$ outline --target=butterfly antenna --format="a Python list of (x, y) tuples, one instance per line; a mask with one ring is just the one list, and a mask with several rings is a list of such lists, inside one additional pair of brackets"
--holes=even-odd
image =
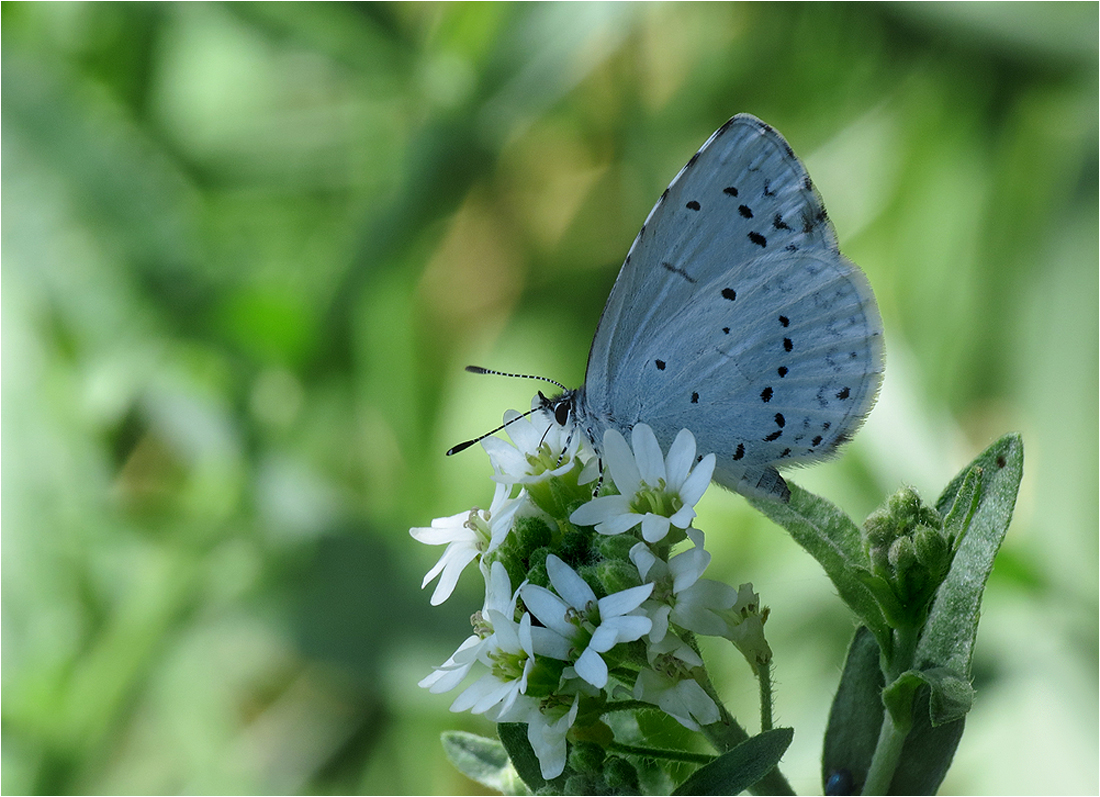
[[(502, 430), (512, 423), (533, 413), (542, 407), (537, 407), (518, 416), (492, 430), (477, 437), (454, 446), (446, 452), (447, 457), (464, 450), (486, 438)], [(509, 373), (488, 369), (477, 366), (469, 365), (464, 369), (471, 373), (479, 374), (498, 375), (507, 377), (532, 379), (549, 382), (564, 390), (568, 390), (565, 386), (555, 380), (541, 376)]]
[(564, 385), (557, 381), (547, 377), (536, 375), (519, 374), (499, 371), (480, 367), (480, 366), (469, 365), (464, 368), (468, 372), (477, 374), (498, 375), (506, 377), (515, 378), (531, 379), (543, 381), (553, 384), (562, 389), (563, 391), (568, 389)]

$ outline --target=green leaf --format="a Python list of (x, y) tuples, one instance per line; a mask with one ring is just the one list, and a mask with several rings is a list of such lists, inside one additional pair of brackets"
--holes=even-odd
[(830, 779), (847, 772), (851, 779), (851, 793), (859, 793), (862, 789), (877, 743), (884, 713), (881, 695), (884, 680), (880, 665), (880, 651), (874, 637), (866, 627), (861, 626), (857, 630), (850, 646), (840, 684), (830, 712), (824, 743), (822, 762), (823, 789), (831, 794)]
[(536, 793), (551, 784), (542, 777), (539, 761), (528, 739), (527, 732), (528, 727), (526, 723), (502, 723), (497, 724), (498, 735), (516, 771), (531, 792)]
[(787, 530), (790, 535), (820, 563), (843, 599), (875, 636), (880, 645), (891, 645), (890, 628), (873, 591), (864, 582), (866, 570), (866, 559), (859, 527), (840, 509), (826, 500), (788, 482), (791, 492), (790, 503), (767, 500), (748, 499), (751, 505)]
[(933, 728), (962, 718), (969, 712), (974, 700), (974, 691), (968, 679), (956, 672), (947, 668), (933, 668), (921, 672), (921, 677), (931, 688), (930, 707), (930, 720)]
[(957, 549), (969, 528), (974, 515), (978, 507), (981, 494), (982, 468), (977, 466), (972, 466), (967, 471), (956, 495), (953, 503), (944, 521), (944, 533), (951, 544), (952, 550)]
[[(876, 746), (884, 716), (883, 676), (881, 672), (879, 648), (869, 630), (861, 627), (856, 633), (850, 648), (839, 688), (830, 713), (822, 759), (823, 786), (827, 794), (858, 793), (862, 791)], [(944, 685), (942, 691), (949, 697), (954, 687), (946, 687), (951, 675), (945, 672), (928, 671), (923, 673), (906, 673), (897, 689), (905, 688), (910, 713), (905, 723), (910, 728), (889, 790), (889, 794), (933, 794), (938, 788), (949, 767), (964, 727), (962, 719), (933, 727), (928, 682), (936, 681)], [(897, 691), (890, 699), (900, 700), (904, 697)], [(956, 685), (966, 683), (955, 674)]]
[(917, 690), (922, 686), (930, 688), (930, 721), (933, 727), (962, 718), (971, 708), (974, 697), (974, 691), (968, 680), (958, 673), (946, 668), (933, 668), (925, 671), (909, 670), (883, 691), (883, 701), (894, 719), (894, 724), (900, 728), (908, 727)]
[(515, 769), (511, 765), (508, 754), (500, 741), (460, 731), (450, 731), (442, 734), (442, 742), (446, 755), (459, 771), (476, 782), (507, 795), (520, 795), (528, 792)]
[(793, 728), (777, 728), (752, 737), (693, 773), (673, 794), (678, 795), (724, 795), (737, 794), (748, 789), (770, 772), (779, 762), (793, 738)]
[(1011, 519), (1023, 469), (1023, 445), (1019, 434), (1009, 434), (1001, 438), (978, 457), (951, 482), (937, 502), (937, 511), (946, 516), (958, 537), (958, 548), (947, 576), (938, 590), (916, 650), (915, 668), (923, 671), (942, 666), (964, 677), (969, 677), (983, 591)]

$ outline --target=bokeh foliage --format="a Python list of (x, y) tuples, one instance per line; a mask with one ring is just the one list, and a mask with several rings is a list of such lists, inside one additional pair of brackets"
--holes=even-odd
[[(448, 765), (438, 740), (443, 729), (488, 730), (414, 685), (468, 634), (467, 617), (480, 601), (472, 579), (443, 607), (430, 611), (418, 581), (437, 553), (413, 544), (406, 529), (490, 500), (489, 466), (475, 450), (450, 461), (441, 452), (528, 403), (531, 385), (462, 373), (468, 361), (580, 382), (589, 339), (621, 259), (658, 193), (707, 136), (734, 112), (750, 111), (780, 129), (807, 163), (837, 226), (843, 250), (866, 270), (883, 309), (888, 360), (884, 393), (866, 428), (840, 460), (793, 477), (860, 517), (904, 481), (931, 497), (961, 465), (1005, 431), (1022, 431), (1029, 458), (1015, 520), (989, 585), (974, 662), (978, 700), (944, 791), (991, 793), (1097, 791), (1097, 413), (1098, 393), (1097, 6), (1093, 4), (3, 4), (3, 788), (5, 792), (457, 792), (475, 789)], [(780, 720), (797, 730), (784, 767), (797, 791), (814, 792), (825, 720), (852, 626), (824, 576), (800, 550), (735, 496), (711, 495), (699, 521), (717, 545), (714, 576), (753, 583), (771, 608)], [(731, 658), (723, 692), (749, 721), (756, 687)]]

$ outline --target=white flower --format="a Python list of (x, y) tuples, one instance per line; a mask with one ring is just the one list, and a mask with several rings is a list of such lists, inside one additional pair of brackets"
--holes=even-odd
[[(699, 633), (714, 635), (721, 626), (717, 619), (711, 619), (709, 601), (721, 601), (733, 591), (719, 583), (699, 579), (712, 558), (701, 546), (693, 547), (674, 556), (667, 562), (654, 555), (646, 544), (639, 542), (630, 551), (630, 558), (637, 568), (643, 580), (654, 584), (654, 591), (647, 605), (654, 624), (648, 639), (657, 644), (664, 638), (669, 621)], [(713, 607), (722, 611), (731, 604), (722, 604)], [(714, 596), (715, 588), (720, 594)]]
[(700, 725), (708, 725), (718, 721), (720, 716), (717, 706), (697, 681), (689, 677), (679, 678), (650, 669), (644, 669), (639, 673), (634, 689), (634, 698), (656, 705), (687, 728), (698, 731)]
[(528, 677), (535, 664), (535, 656), (530, 614), (525, 613), (518, 624), (510, 618), (491, 610), (487, 614), (494, 630), (490, 640), (493, 644), (485, 646), (479, 653), (479, 660), (488, 664), (490, 670), (457, 697), (449, 709), (453, 712), (469, 710), (474, 714), (484, 713), (492, 708), (505, 713), (526, 689)]
[(521, 594), (528, 609), (545, 626), (571, 642), (574, 649), (582, 651), (573, 663), (577, 676), (600, 690), (607, 684), (609, 675), (607, 666), (600, 654), (608, 652), (618, 643), (636, 641), (651, 630), (652, 622), (648, 617), (633, 614), (652, 592), (653, 584), (647, 584), (614, 593), (598, 600), (590, 587), (575, 571), (554, 555), (550, 555), (546, 562), (549, 579), (557, 594), (539, 586), (528, 584), (522, 587)]
[[(504, 414), (505, 429), (513, 444), (494, 437), (485, 438), (481, 444), (489, 456), (495, 472), (493, 480), (509, 486), (516, 484), (534, 484), (562, 475), (572, 469), (584, 436), (560, 425), (547, 413), (537, 411), (526, 417), (512, 409)], [(540, 403), (537, 397), (534, 404)]]
[(410, 528), (410, 535), (418, 541), (430, 545), (448, 545), (443, 555), (423, 579), (422, 588), (443, 572), (430, 600), (432, 605), (439, 605), (451, 595), (463, 570), (471, 561), (497, 548), (510, 530), (514, 516), (525, 500), (523, 495), (513, 499), (507, 499), (508, 487), (498, 484), (489, 510), (474, 509), (448, 517), (433, 520), (430, 527)]
[(572, 513), (570, 520), (577, 525), (594, 526), (597, 532), (607, 535), (620, 534), (642, 524), (642, 538), (651, 543), (664, 539), (672, 525), (686, 530), (695, 516), (694, 507), (710, 482), (716, 461), (713, 453), (704, 457), (692, 471), (696, 453), (695, 438), (688, 429), (681, 430), (670, 447), (667, 458), (663, 456), (655, 436), (648, 425), (639, 422), (632, 430), (633, 454), (620, 433), (612, 428), (605, 432), (603, 443), (603, 458), (620, 495), (599, 496)]
[(495, 718), (499, 722), (526, 722), (528, 726), (528, 739), (539, 760), (542, 777), (548, 780), (558, 777), (564, 771), (567, 750), (566, 735), (576, 720), (580, 700), (575, 698), (570, 706), (558, 705), (551, 708), (543, 708), (537, 700), (524, 696), (519, 699), (508, 712), (502, 713)]
[(450, 691), (462, 681), (481, 657), (494, 643), (492, 621), (486, 619), (490, 614), (513, 617), (519, 593), (511, 591), (510, 580), (502, 563), (494, 562), (492, 566), (490, 576), (486, 581), (486, 596), (483, 610), (474, 615), (475, 633), (466, 639), (445, 663), (435, 668), (434, 672), (420, 681), (418, 685), (434, 693)]
[(474, 616), (475, 631), (446, 662), (419, 683), (434, 693), (448, 691), (458, 685), (478, 662), (488, 668), (488, 672), (457, 697), (450, 709), (455, 712), (469, 710), (474, 714), (507, 711), (526, 688), (527, 680), (539, 654), (562, 660), (568, 654), (569, 643), (551, 630), (532, 626), (530, 615), (525, 613), (517, 624), (513, 619), (519, 592), (513, 593), (505, 567), (501, 562), (493, 562), (487, 586), (486, 601), (484, 609)]

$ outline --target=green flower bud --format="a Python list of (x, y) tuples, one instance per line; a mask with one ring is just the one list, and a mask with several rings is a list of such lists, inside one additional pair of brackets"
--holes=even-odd
[(602, 558), (629, 562), (629, 551), (639, 542), (633, 535), (627, 534), (607, 536), (600, 535), (596, 541), (595, 548)]
[(946, 573), (950, 565), (952, 556), (947, 541), (940, 530), (921, 525), (917, 527), (912, 538), (917, 559), (935, 581), (940, 581)]
[(515, 521), (512, 532), (505, 544), (511, 544), (521, 558), (527, 558), (531, 552), (538, 548), (551, 545), (552, 539), (552, 530), (542, 518), (534, 517), (522, 517)]
[(634, 765), (621, 756), (608, 756), (604, 766), (604, 773), (607, 784), (612, 794), (641, 794), (638, 771)]
[(637, 568), (631, 562), (617, 560), (604, 560), (595, 568), (599, 580), (607, 594), (612, 594), (642, 584)]
[(569, 746), (568, 757), (568, 764), (576, 771), (582, 773), (596, 772), (603, 767), (606, 757), (606, 752), (602, 745), (594, 741), (577, 740)]

